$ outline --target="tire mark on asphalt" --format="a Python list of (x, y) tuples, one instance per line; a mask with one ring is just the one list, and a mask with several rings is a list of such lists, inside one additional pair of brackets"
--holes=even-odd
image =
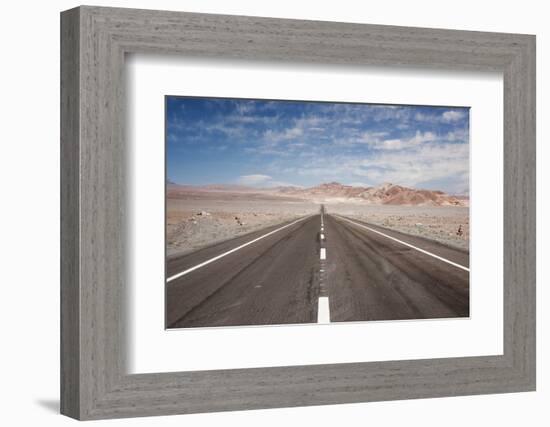
[[(425, 317), (419, 309), (414, 303), (411, 307), (392, 287), (381, 286), (380, 274), (376, 273), (379, 271), (384, 275), (388, 275), (393, 271), (395, 275), (395, 270), (389, 269), (385, 263), (383, 256), (377, 253), (377, 257), (373, 257), (372, 251), (369, 253), (363, 242), (350, 230), (345, 227), (340, 228), (336, 225), (335, 229), (346, 250), (346, 255), (343, 260), (345, 282), (348, 288), (352, 289), (355, 282), (347, 260), (353, 260), (363, 273), (360, 278), (368, 280), (368, 284), (364, 285), (362, 291), (370, 294), (383, 301), (385, 305), (384, 309), (394, 312), (398, 312), (402, 315), (403, 309), (399, 307), (402, 303), (411, 312), (408, 316)], [(350, 302), (354, 308), (351, 313), (348, 312), (346, 317), (353, 316), (354, 311), (364, 312), (367, 314), (360, 319), (353, 320), (374, 320), (378, 318), (375, 313), (369, 314), (368, 304), (370, 303), (370, 298), (359, 299), (356, 294)], [(339, 310), (341, 316), (343, 310)]]
[[(442, 283), (440, 279), (435, 275), (426, 270), (426, 268), (412, 261), (406, 256), (387, 256), (384, 252), (383, 247), (389, 254), (393, 255), (399, 252), (403, 254), (411, 253), (410, 249), (395, 250), (390, 244), (376, 240), (359, 231), (346, 223), (337, 221), (346, 230), (370, 250), (380, 258), (371, 260), (386, 274), (397, 275), (395, 270), (399, 271), (402, 275), (421, 287), (429, 294), (433, 296), (448, 309), (457, 315), (464, 315), (464, 313), (469, 311), (469, 290), (466, 292), (462, 292), (455, 287)], [(404, 292), (402, 288), (396, 289), (394, 285), (393, 289), (404, 297)], [(390, 263), (393, 269), (387, 268)], [(394, 278), (393, 284), (398, 283)], [(364, 263), (361, 260), (361, 264), (365, 267)], [(419, 307), (413, 307), (418, 311)], [(376, 245), (372, 243), (376, 241)]]

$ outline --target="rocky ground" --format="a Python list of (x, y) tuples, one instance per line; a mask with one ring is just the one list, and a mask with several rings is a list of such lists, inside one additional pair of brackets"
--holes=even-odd
[(349, 217), (379, 225), (406, 233), (427, 238), (455, 247), (468, 250), (470, 233), (469, 220), (469, 207), (433, 206), (403, 206), (381, 205), (363, 205), (339, 203), (326, 205), (327, 212), (338, 213)]
[[(296, 219), (305, 215), (319, 213), (320, 200), (306, 200), (291, 196), (286, 196), (246, 191), (199, 191), (180, 188), (167, 191), (167, 221), (166, 225), (167, 253), (169, 257), (191, 252), (200, 248), (273, 225)], [(465, 206), (422, 206), (373, 204), (333, 197), (323, 201), (328, 213), (336, 213), (393, 229), (406, 233), (420, 236), (462, 249), (469, 249), (469, 208)]]
[(211, 193), (185, 195), (181, 194), (168, 195), (166, 232), (168, 257), (191, 252), (200, 248), (206, 246), (273, 225), (293, 220), (305, 215), (319, 212), (319, 206), (313, 203), (292, 199), (287, 200), (279, 197), (260, 196), (246, 193)]

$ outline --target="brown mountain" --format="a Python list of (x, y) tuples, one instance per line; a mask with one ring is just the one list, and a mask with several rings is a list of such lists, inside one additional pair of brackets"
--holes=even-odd
[(290, 197), (329, 203), (346, 202), (351, 202), (373, 204), (404, 205), (453, 206), (469, 206), (469, 200), (468, 196), (453, 196), (441, 191), (416, 189), (388, 183), (373, 187), (352, 186), (342, 184), (337, 182), (323, 183), (313, 187), (305, 188), (294, 186), (289, 186), (269, 188), (259, 188), (229, 184), (214, 184), (197, 186), (193, 185), (178, 184), (167, 181), (167, 191), (172, 194), (215, 193), (251, 193), (270, 194), (275, 196)]
[(335, 182), (324, 183), (314, 187), (302, 189), (285, 189), (283, 194), (296, 196), (301, 198), (331, 201), (344, 201), (347, 199), (351, 201), (364, 202), (374, 204), (409, 205), (455, 206), (468, 206), (469, 200), (463, 197), (456, 197), (440, 191), (417, 189), (387, 183), (374, 187), (365, 187), (345, 185)]

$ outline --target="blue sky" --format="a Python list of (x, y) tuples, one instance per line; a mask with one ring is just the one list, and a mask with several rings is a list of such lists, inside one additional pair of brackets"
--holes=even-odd
[(270, 187), (284, 185), (308, 187), (322, 183), (336, 181), (344, 184), (370, 186), (390, 182), (411, 187), (442, 190), (454, 194), (467, 194), (469, 190), (469, 108), (307, 102), (175, 97), (166, 97), (166, 138), (167, 178), (174, 182), (193, 185), (216, 184), (240, 184), (257, 187)]

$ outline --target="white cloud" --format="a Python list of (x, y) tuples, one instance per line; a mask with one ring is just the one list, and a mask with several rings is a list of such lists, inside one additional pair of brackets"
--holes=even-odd
[(256, 103), (253, 101), (238, 101), (236, 104), (236, 110), (240, 115), (248, 114), (254, 111)]
[(428, 115), (421, 112), (417, 112), (414, 117), (415, 120), (418, 121), (424, 121), (422, 122), (430, 121), (434, 121), (435, 116), (431, 115)]
[(447, 141), (464, 143), (468, 143), (469, 137), (469, 133), (468, 129), (457, 129), (452, 131), (448, 132), (445, 138)]
[[(349, 153), (344, 153), (331, 156), (322, 156), (304, 160), (300, 167), (287, 172), (306, 177), (313, 177), (322, 182), (333, 180), (353, 183), (353, 185), (363, 184), (376, 185), (387, 182), (411, 187), (437, 189), (456, 194), (464, 193), (469, 187), (469, 145), (438, 141), (430, 142), (413, 145), (403, 150), (378, 150), (367, 157)], [(435, 136), (422, 134), (418, 137), (411, 138), (419, 140), (435, 138)]]
[(371, 140), (377, 141), (384, 137), (388, 135), (388, 132), (384, 131), (366, 131), (361, 134), (361, 139), (366, 142), (368, 142)]
[(325, 126), (331, 122), (326, 118), (314, 115), (308, 115), (294, 120), (293, 125), (284, 129), (275, 131), (271, 129), (266, 130), (263, 135), (265, 141), (272, 144), (276, 144), (282, 142), (294, 140), (306, 136), (311, 136), (311, 132), (317, 134), (325, 130)]
[(373, 144), (373, 148), (385, 150), (400, 150), (415, 147), (427, 142), (431, 142), (436, 140), (437, 136), (434, 132), (423, 132), (417, 131), (413, 137), (402, 139), (389, 139), (376, 142), (378, 143)]
[(376, 150), (400, 150), (412, 148), (428, 142), (432, 142), (438, 139), (438, 136), (432, 132), (423, 132), (417, 131), (414, 136), (407, 138), (385, 139), (383, 138), (389, 134), (386, 132), (365, 132), (359, 135), (346, 138), (342, 138), (335, 141), (335, 145), (346, 146), (352, 146), (365, 144)]
[(453, 184), (451, 189), (447, 185), (447, 191), (462, 192), (464, 188), (468, 188), (469, 178), (469, 148), (467, 144), (432, 144), (420, 146), (413, 150), (398, 152), (387, 151), (368, 159), (364, 159), (352, 166), (354, 174), (371, 182), (391, 182), (407, 186), (422, 187), (423, 183), (451, 180)]
[(199, 127), (203, 132), (208, 133), (219, 132), (224, 134), (228, 137), (233, 138), (238, 138), (243, 136), (246, 132), (244, 128), (240, 126), (229, 125), (222, 121), (206, 124), (200, 122)]
[(452, 110), (448, 110), (450, 111), (445, 111), (442, 115), (442, 119), (443, 121), (448, 123), (453, 122), (460, 120), (465, 117), (466, 114), (462, 111)]
[(401, 106), (395, 105), (372, 105), (369, 110), (369, 115), (374, 121), (378, 122), (390, 120), (396, 122), (401, 122), (409, 120), (410, 113), (408, 109)]
[(237, 180), (239, 184), (243, 185), (254, 186), (262, 185), (272, 180), (272, 177), (268, 175), (257, 174), (254, 174), (250, 175), (246, 175), (240, 176)]
[(388, 135), (388, 132), (382, 131), (368, 131), (360, 133), (353, 132), (348, 131), (349, 135), (345, 137), (341, 137), (334, 140), (334, 144), (341, 146), (353, 146), (366, 144), (367, 145), (374, 146), (382, 142), (382, 138)]
[(260, 188), (267, 188), (285, 186), (292, 186), (294, 185), (287, 182), (279, 181), (274, 180), (271, 176), (267, 175), (259, 174), (253, 174), (249, 175), (242, 175), (237, 179), (237, 183), (241, 185)]
[(299, 127), (291, 127), (293, 128), (288, 128), (282, 131), (274, 131), (270, 129), (264, 132), (264, 139), (269, 142), (273, 143), (277, 143), (283, 141), (291, 140), (299, 137), (303, 135), (303, 129)]
[(430, 113), (416, 112), (413, 118), (417, 121), (431, 123), (453, 123), (462, 119), (466, 117), (467, 113), (461, 110), (447, 110), (440, 114), (438, 113)]

